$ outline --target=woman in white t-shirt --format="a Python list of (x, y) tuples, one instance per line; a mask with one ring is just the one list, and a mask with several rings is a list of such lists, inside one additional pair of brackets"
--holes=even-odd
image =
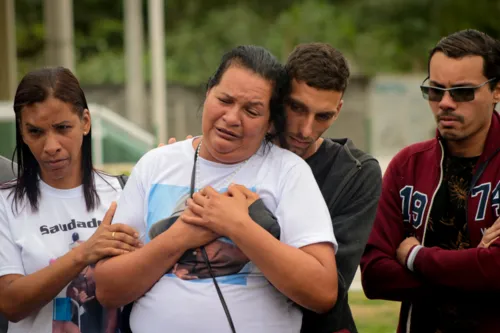
[(16, 130), (17, 179), (0, 184), (0, 313), (10, 320), (8, 333), (44, 332), (117, 333), (117, 309), (103, 309), (96, 298), (93, 274), (96, 262), (102, 258), (127, 253), (136, 249), (141, 245), (135, 230), (129, 226), (111, 223), (121, 189), (118, 179), (95, 170), (92, 164), (91, 139), (91, 120), (85, 97), (75, 76), (67, 69), (60, 67), (37, 70), (29, 73), (20, 81), (14, 100)]
[[(336, 243), (328, 210), (310, 169), (301, 158), (272, 144), (273, 136), (268, 133), (282, 134), (285, 122), (282, 100), (289, 83), (283, 66), (264, 48), (253, 46), (240, 46), (224, 55), (221, 64), (209, 81), (203, 111), (202, 126), (203, 136), (162, 147), (145, 154), (135, 167), (120, 199), (114, 220), (131, 226), (138, 230), (145, 245), (139, 250), (98, 263), (95, 272), (98, 298), (107, 306), (118, 307), (134, 301), (130, 316), (130, 330), (135, 333), (186, 332), (227, 332), (292, 333), (300, 331), (302, 315), (297, 304), (316, 311), (326, 311), (334, 305), (337, 295), (337, 274), (334, 253)], [(272, 215), (262, 217), (262, 208), (252, 213), (252, 207), (261, 203)]]

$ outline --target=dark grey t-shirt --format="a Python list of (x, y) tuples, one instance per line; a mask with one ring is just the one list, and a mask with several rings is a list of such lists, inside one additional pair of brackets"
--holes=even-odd
[(11, 160), (8, 159), (2, 156), (0, 156), (0, 183), (3, 182), (14, 179), (16, 177), (12, 170), (12, 165)]

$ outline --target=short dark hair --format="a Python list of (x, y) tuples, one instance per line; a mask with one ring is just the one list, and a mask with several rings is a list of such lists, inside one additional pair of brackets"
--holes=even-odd
[(327, 43), (304, 43), (296, 46), (289, 56), (285, 67), (290, 78), (303, 82), (312, 87), (324, 90), (332, 90), (342, 92), (346, 91), (350, 74), (349, 66), (346, 59), (342, 53)]
[(242, 67), (250, 70), (273, 84), (273, 90), (270, 102), (270, 122), (274, 128), (273, 132), (266, 135), (266, 141), (270, 142), (277, 137), (282, 147), (286, 147), (286, 141), (284, 137), (286, 123), (285, 119), (284, 100), (289, 91), (289, 80), (284, 67), (273, 54), (263, 47), (251, 45), (242, 45), (234, 48), (223, 55), (220, 63), (214, 74), (209, 79), (207, 85), (207, 90), (219, 84), (222, 77), (226, 70), (233, 65)]
[[(27, 106), (42, 102), (51, 97), (55, 98), (72, 105), (75, 112), (82, 118), (84, 110), (89, 108), (84, 94), (77, 79), (69, 69), (61, 67), (53, 67), (35, 70), (28, 73), (23, 77), (19, 84), (15, 95), (13, 107), (16, 121), (16, 144), (12, 159), (17, 158), (17, 177), (15, 181), (3, 184), (0, 189), (13, 189), (14, 200), (13, 205), (17, 210), (20, 204), (27, 198), (33, 211), (37, 211), (40, 194), (39, 184), (40, 166), (29, 148), (22, 139), (21, 126), (22, 109)], [(91, 130), (83, 138), (81, 164), (83, 177), (82, 182), (86, 206), (89, 211), (94, 209), (100, 202), (94, 181), (94, 169), (92, 161)]]
[(483, 74), (486, 78), (491, 79), (496, 78), (497, 80), (490, 82), (490, 89), (492, 89), (500, 79), (500, 42), (483, 32), (472, 29), (466, 29), (454, 33), (441, 39), (437, 44), (430, 52), (428, 62), (428, 74), (430, 74), (430, 62), (433, 55), (438, 52), (442, 52), (448, 57), (457, 59), (469, 56), (481, 56), (484, 61)]

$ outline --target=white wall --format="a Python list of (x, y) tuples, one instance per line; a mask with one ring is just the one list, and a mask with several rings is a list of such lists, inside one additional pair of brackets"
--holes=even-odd
[(419, 87), (426, 74), (411, 76), (397, 76), (379, 75), (372, 80), (368, 90), (369, 98), (369, 112), (371, 121), (371, 136), (370, 149), (371, 153), (380, 158), (385, 160), (391, 157), (404, 147), (416, 142), (426, 140), (433, 137), (435, 132), (435, 122), (428, 104), (422, 97)]

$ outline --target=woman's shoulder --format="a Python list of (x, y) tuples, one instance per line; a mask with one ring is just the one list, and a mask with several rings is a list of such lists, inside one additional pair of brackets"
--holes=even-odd
[(12, 197), (16, 189), (17, 181), (17, 177), (13, 179), (8, 181), (2, 182), (0, 182), (0, 197), (7, 201)]
[(192, 157), (194, 153), (194, 149), (192, 145), (193, 138), (185, 140), (155, 148), (145, 153), (140, 159), (137, 164), (142, 167), (146, 167), (152, 165), (160, 165), (164, 163), (170, 164), (179, 161), (183, 161), (185, 158)]
[(15, 169), (17, 166), (17, 164), (13, 163), (11, 160), (4, 157), (0, 155), (0, 184), (7, 181), (14, 179), (16, 176)]
[(100, 193), (113, 191), (111, 192), (121, 192), (122, 186), (119, 179), (120, 176), (111, 174), (101, 171), (95, 171), (94, 176), (94, 180), (97, 192)]
[(162, 178), (171, 173), (170, 171), (183, 169), (187, 165), (193, 160), (194, 153), (194, 149), (192, 146), (192, 139), (182, 141), (178, 142), (153, 149), (144, 154), (135, 165), (132, 170), (131, 177), (146, 187), (154, 183), (160, 178)]
[(280, 147), (274, 144), (264, 144), (259, 151), (258, 155), (263, 157), (269, 165), (271, 165), (275, 169), (279, 166), (280, 171), (287, 171), (291, 169), (296, 169), (301, 170), (304, 168), (309, 168), (308, 164), (300, 157), (294, 153), (286, 149)]

